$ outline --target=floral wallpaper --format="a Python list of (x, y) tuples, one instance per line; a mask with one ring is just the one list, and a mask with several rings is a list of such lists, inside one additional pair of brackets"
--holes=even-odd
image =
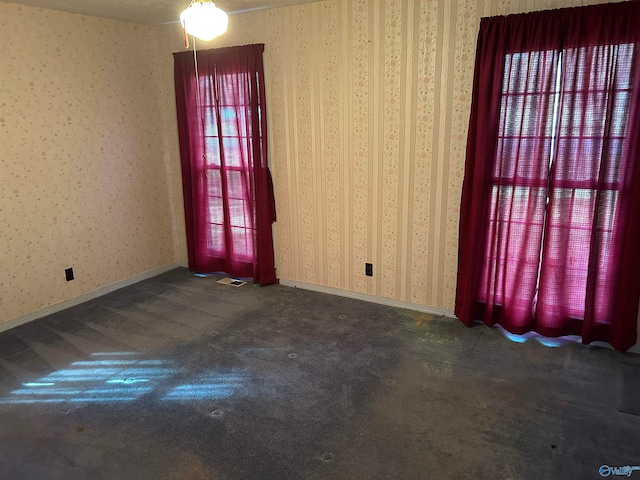
[[(328, 0), (322, 2), (232, 15), (227, 34), (198, 47), (204, 48), (251, 43), (264, 43), (271, 161), (279, 220), (274, 226), (278, 277), (453, 310), (455, 296), (459, 207), (478, 25), (481, 17), (593, 3), (588, 1), (514, 0)], [(166, 52), (182, 49), (179, 27), (168, 25), (160, 35)], [(373, 262), (374, 277), (364, 276), (364, 262)]]
[[(0, 323), (176, 261), (170, 199), (167, 189), (163, 136), (164, 105), (158, 97), (157, 60), (154, 28), (0, 2), (0, 270)], [(73, 266), (75, 280), (66, 282), (64, 269)]]
[[(278, 213), (274, 229), (278, 277), (452, 310), (455, 296), (459, 205), (477, 33), (480, 17), (592, 3), (576, 0), (327, 0), (315, 3), (231, 15), (228, 33), (211, 42), (197, 42), (198, 49), (260, 42), (265, 44), (270, 156)], [(179, 24), (150, 27), (21, 6), (0, 2), (0, 231), (0, 322), (5, 321), (176, 261), (187, 261), (171, 53), (184, 49)], [(64, 268), (73, 266), (77, 280), (65, 283)], [(364, 262), (373, 262), (373, 278), (364, 276)]]

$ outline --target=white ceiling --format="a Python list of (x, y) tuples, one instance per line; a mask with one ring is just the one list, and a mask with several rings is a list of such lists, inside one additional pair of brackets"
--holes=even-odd
[[(180, 12), (188, 6), (190, 0), (11, 0), (11, 3), (16, 3), (31, 6), (125, 21), (143, 24), (154, 25), (177, 22)], [(245, 11), (312, 2), (316, 0), (214, 0), (217, 5), (228, 13), (236, 13)]]

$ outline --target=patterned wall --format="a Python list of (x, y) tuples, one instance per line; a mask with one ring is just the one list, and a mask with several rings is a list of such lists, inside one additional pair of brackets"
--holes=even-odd
[[(456, 280), (459, 205), (477, 33), (480, 17), (592, 3), (579, 1), (519, 0), (329, 0), (318, 3), (232, 15), (228, 33), (202, 48), (260, 42), (266, 44), (265, 53), (271, 158), (279, 220), (275, 225), (278, 278), (311, 283), (453, 310)], [(159, 35), (165, 52), (181, 50), (179, 26), (170, 26)], [(374, 277), (364, 276), (364, 262), (374, 263)]]
[[(165, 172), (162, 114), (164, 104), (159, 101), (155, 33), (153, 28), (0, 2), (0, 212), (0, 323), (173, 262), (175, 257), (170, 205)], [(70, 283), (65, 281), (64, 269), (73, 265), (76, 279)]]
[[(523, 0), (328, 0), (318, 3), (232, 15), (229, 33), (202, 48), (260, 42), (265, 44), (271, 158), (278, 212), (275, 234), (278, 277), (451, 309), (455, 292), (458, 212), (476, 37), (479, 17), (584, 3), (580, 1)], [(187, 261), (176, 127), (171, 52), (183, 49), (178, 25), (151, 27), (20, 6), (0, 1), (0, 286), (0, 323), (178, 260)], [(76, 281), (65, 283), (64, 267), (74, 266)], [(374, 263), (374, 277), (364, 277), (364, 262)]]

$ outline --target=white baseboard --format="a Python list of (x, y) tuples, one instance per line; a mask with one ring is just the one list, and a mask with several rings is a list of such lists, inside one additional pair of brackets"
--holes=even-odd
[[(418, 311), (438, 316), (442, 316), (454, 319), (457, 319), (453, 311), (441, 308), (386, 298), (368, 294), (350, 291), (292, 280), (281, 279), (279, 283), (286, 286), (293, 287), (356, 299), (384, 305)], [(625, 352), (627, 353), (640, 354), (640, 344), (636, 344)], [(591, 344), (609, 348), (614, 348), (606, 342), (595, 342)]]
[(292, 287), (345, 297), (394, 307), (407, 309), (431, 314), (437, 316), (442, 316), (454, 319), (457, 319), (452, 310), (444, 309), (437, 307), (430, 306), (392, 299), (364, 293), (355, 292), (298, 281), (280, 279), (280, 284), (287, 286)]
[(0, 332), (5, 331), (26, 323), (80, 304), (107, 294), (122, 288), (156, 276), (179, 267), (187, 267), (186, 263), (182, 262), (174, 262), (174, 263), (145, 272), (135, 276), (78, 296), (63, 301), (19, 317), (0, 323)]
[[(148, 271), (138, 275), (58, 303), (46, 307), (31, 313), (0, 323), (0, 332), (5, 331), (18, 326), (77, 305), (161, 274), (178, 267), (187, 267), (186, 262), (174, 262), (174, 263)], [(281, 279), (280, 284), (287, 286), (355, 299), (395, 307), (418, 311), (438, 316), (442, 316), (453, 319), (457, 319), (453, 311), (446, 309), (387, 298), (363, 293), (355, 292), (303, 282)], [(636, 344), (627, 351), (628, 353), (640, 354), (640, 344)], [(609, 344), (602, 342), (600, 345), (612, 348)]]

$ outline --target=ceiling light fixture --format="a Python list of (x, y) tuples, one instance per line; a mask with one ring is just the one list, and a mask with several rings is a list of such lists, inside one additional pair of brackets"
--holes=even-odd
[(190, 5), (180, 14), (180, 21), (186, 34), (192, 35), (203, 41), (208, 41), (226, 32), (228, 23), (228, 15), (214, 4), (211, 0), (191, 0)]

